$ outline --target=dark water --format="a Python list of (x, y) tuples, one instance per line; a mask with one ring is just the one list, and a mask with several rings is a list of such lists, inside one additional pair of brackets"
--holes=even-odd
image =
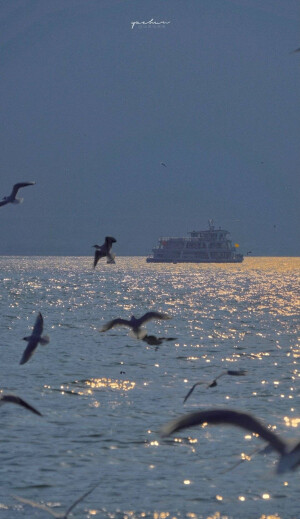
[[(102, 263), (93, 271), (91, 258), (40, 258), (2, 257), (0, 261), (1, 274), (0, 313), (2, 359), (1, 364), (1, 389), (20, 395), (44, 414), (41, 419), (18, 406), (6, 405), (1, 406), (1, 477), (0, 518), (10, 519), (50, 517), (49, 513), (15, 501), (13, 494), (49, 505), (53, 511), (63, 513), (74, 500), (99, 481), (99, 487), (72, 511), (75, 518), (99, 518), (282, 519), (300, 519), (300, 470), (280, 476), (274, 475), (277, 454), (256, 455), (229, 471), (239, 459), (264, 444), (261, 439), (236, 428), (211, 426), (186, 430), (163, 441), (158, 434), (161, 426), (170, 419), (191, 410), (220, 406), (252, 412), (286, 438), (299, 438), (300, 417), (299, 398), (299, 305), (299, 258), (248, 258), (240, 265), (154, 265), (145, 263), (145, 258), (118, 258), (116, 266)], [(166, 312), (173, 318), (168, 321), (152, 321), (147, 326), (148, 333), (162, 337), (177, 337), (156, 346), (131, 338), (126, 328), (117, 328), (104, 333), (98, 331), (105, 322), (116, 317), (140, 316), (150, 308)], [(27, 364), (18, 365), (26, 344), (21, 338), (30, 333), (38, 311), (44, 315), (44, 332), (50, 336), (50, 345), (40, 346)], [(248, 369), (245, 377), (223, 377), (215, 388), (197, 387), (184, 406), (183, 399), (189, 388), (198, 380), (210, 381), (224, 369)]]

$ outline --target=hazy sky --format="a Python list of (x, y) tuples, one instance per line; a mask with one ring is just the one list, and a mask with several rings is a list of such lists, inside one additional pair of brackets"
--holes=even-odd
[[(207, 220), (212, 217), (216, 225), (228, 229), (243, 253), (251, 249), (254, 255), (300, 255), (299, 196), (300, 192), (299, 155), (300, 90), (299, 85), (300, 52), (290, 53), (300, 45), (300, 3), (296, 0), (0, 0), (0, 54), (1, 136), (0, 198), (10, 193), (13, 183), (23, 181), (36, 181), (36, 185), (22, 189), (23, 204), (0, 206), (0, 254), (93, 255), (92, 244), (103, 242), (105, 234), (117, 238), (114, 248), (117, 255), (147, 255), (161, 236), (185, 236), (188, 231), (207, 228)], [(164, 25), (130, 25), (134, 21), (146, 21), (171, 22)]]

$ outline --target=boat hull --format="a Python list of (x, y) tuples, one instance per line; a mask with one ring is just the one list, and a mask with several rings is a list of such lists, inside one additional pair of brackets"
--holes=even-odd
[(225, 260), (224, 259), (220, 260), (214, 259), (201, 259), (197, 260), (187, 259), (180, 259), (176, 260), (168, 259), (158, 259), (150, 257), (146, 259), (147, 264), (148, 263), (174, 263), (172, 264), (179, 263), (219, 263), (240, 263), (244, 260), (243, 255), (241, 258), (237, 258)]

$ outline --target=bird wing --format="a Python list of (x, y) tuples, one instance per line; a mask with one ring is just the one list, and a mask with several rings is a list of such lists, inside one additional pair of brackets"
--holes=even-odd
[(17, 404), (24, 407), (34, 413), (40, 416), (42, 416), (42, 414), (37, 410), (21, 398), (17, 396), (10, 394), (5, 394), (0, 396), (0, 400), (3, 402), (12, 403)]
[(237, 426), (246, 430), (257, 434), (267, 441), (268, 443), (272, 444), (273, 448), (282, 454), (285, 452), (286, 448), (285, 442), (279, 438), (279, 437), (250, 414), (233, 410), (223, 409), (210, 409), (212, 410), (207, 410), (186, 414), (168, 423), (162, 428), (161, 435), (164, 437), (185, 428), (204, 424), (202, 423), (215, 424), (227, 424)]
[(100, 483), (99, 482), (96, 484), (90, 489), (77, 499), (67, 510), (64, 517), (67, 519), (67, 517), (73, 508), (86, 497), (95, 490), (96, 487), (99, 486)]
[(138, 319), (137, 320), (140, 326), (144, 323), (149, 321), (153, 319), (161, 319), (166, 320), (171, 318), (167, 315), (167, 314), (159, 312), (153, 311), (149, 312), (148, 312)]
[(112, 320), (107, 323), (102, 327), (100, 331), (104, 332), (107, 331), (116, 326), (127, 326), (131, 327), (131, 325), (130, 321), (124, 319), (118, 318), (113, 320)]
[[(252, 456), (257, 453), (263, 453), (266, 449), (266, 447), (265, 446), (262, 450), (260, 446), (250, 452), (247, 456), (247, 458), (242, 457), (234, 464), (230, 467), (221, 472), (221, 474), (224, 474), (234, 469), (239, 465), (245, 461), (245, 459), (248, 459), (250, 461)], [(266, 446), (269, 447), (269, 446), (270, 445)]]
[(15, 198), (19, 189), (30, 185), (34, 185), (36, 183), (34, 182), (23, 182), (19, 183), (16, 183), (13, 187), (10, 197)]
[(32, 333), (32, 335), (36, 337), (40, 337), (43, 331), (43, 317), (40, 311), (36, 319)]
[(226, 374), (233, 376), (242, 376), (246, 375), (247, 371), (248, 370), (228, 370), (227, 369)]
[(219, 374), (207, 387), (215, 387), (217, 384), (217, 380), (225, 375), (237, 376), (241, 376), (245, 375), (247, 371), (245, 370), (226, 370)]
[(39, 508), (40, 509), (48, 512), (49, 513), (54, 517), (58, 519), (64, 519), (66, 516), (59, 513), (55, 512), (49, 507), (41, 503), (38, 503), (31, 500), (14, 495), (13, 496), (14, 498), (22, 503), (27, 504), (35, 508)]
[(33, 338), (34, 339), (29, 340), (28, 344), (23, 354), (22, 358), (20, 362), (21, 365), (26, 363), (30, 358), (33, 354), (38, 345), (38, 340)]
[(203, 383), (204, 382), (200, 381), (196, 383), (195, 383), (186, 395), (183, 402), (184, 404), (186, 401), (197, 386), (203, 384)]
[(0, 207), (8, 204), (8, 200), (3, 200), (1, 201), (0, 202)]

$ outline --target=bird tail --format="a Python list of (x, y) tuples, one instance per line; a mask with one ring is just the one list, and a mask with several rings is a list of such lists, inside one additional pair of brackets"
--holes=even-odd
[(113, 253), (108, 253), (107, 256), (107, 264), (113, 264), (115, 263), (115, 259), (116, 255)]
[(40, 338), (39, 343), (44, 346), (45, 345), (47, 345), (50, 341), (50, 339), (48, 335), (44, 335), (44, 336)]
[(147, 335), (147, 331), (146, 328), (139, 328), (137, 331), (131, 330), (129, 334), (132, 337), (138, 339), (142, 339)]

